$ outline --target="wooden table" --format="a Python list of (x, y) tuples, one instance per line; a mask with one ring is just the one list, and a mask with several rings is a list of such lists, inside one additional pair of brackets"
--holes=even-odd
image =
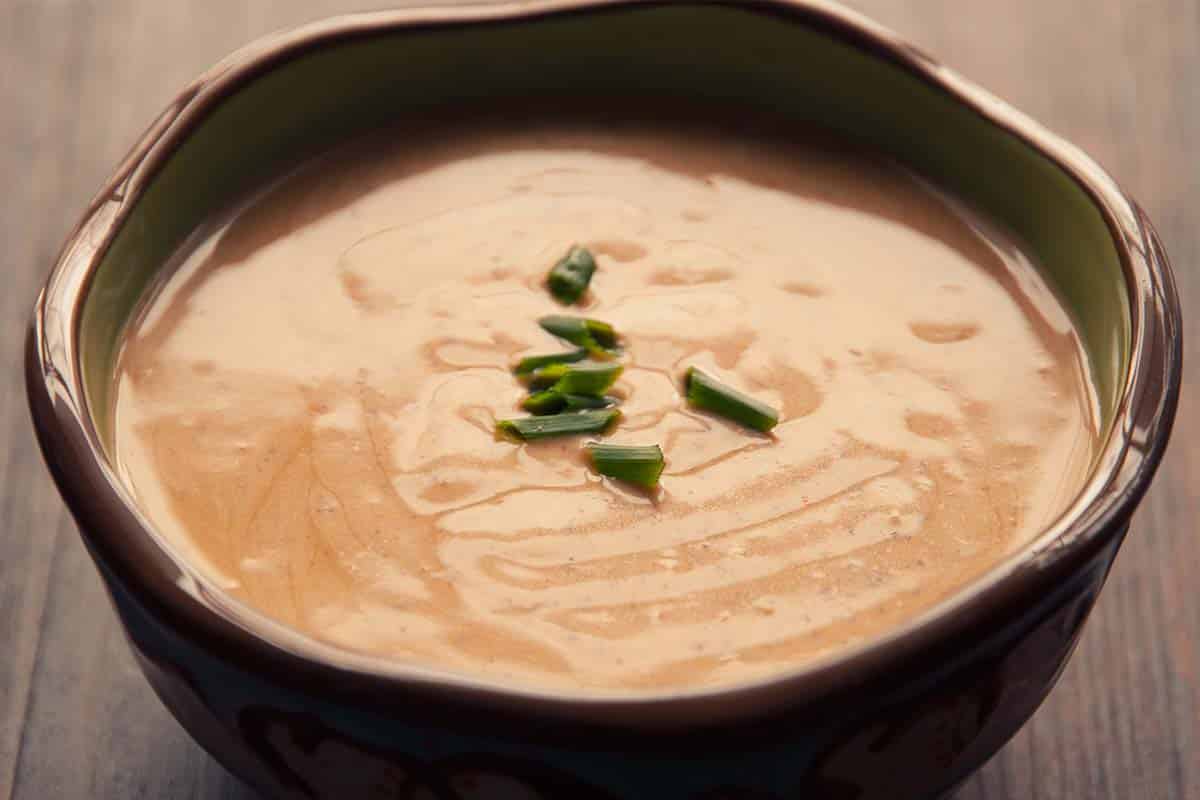
[[(188, 79), (231, 49), (264, 32), (333, 13), (369, 7), (346, 0), (0, 0), (0, 182), (6, 198), (0, 220), (4, 276), (0, 286), (0, 643), (0, 800), (248, 798), (252, 795), (190, 740), (154, 698), (127, 650), (99, 580), (41, 463), (29, 426), (20, 372), (21, 344), (32, 299), (62, 240), (88, 199), (143, 127)], [(960, 800), (1200, 798), (1200, 535), (1200, 408), (1190, 375), (1185, 386), (1172, 448), (1060, 685), (1027, 727), (966, 786)], [(851, 0), (855, 4), (1090, 151), (1142, 202), (1160, 228), (1175, 265), (1185, 308), (1188, 345), (1196, 340), (1200, 284), (1200, 0)]]

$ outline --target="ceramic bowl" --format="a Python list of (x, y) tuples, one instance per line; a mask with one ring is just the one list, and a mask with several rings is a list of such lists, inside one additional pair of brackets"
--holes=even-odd
[[(1162, 247), (1140, 209), (1087, 156), (866, 19), (822, 1), (690, 2), (556, 0), (546, 3), (427, 8), (338, 18), (257, 41), (204, 74), (158, 118), (93, 202), (67, 243), (37, 302), (27, 349), (28, 394), (43, 455), (102, 575), (139, 663), (163, 702), (210, 753), (266, 796), (288, 798), (650, 798), (674, 800), (729, 798), (924, 798), (947, 794), (1000, 747), (1039, 706), (1063, 668), (1167, 443), (1181, 379), (1180, 315), (1174, 285)], [(113, 362), (124, 324), (175, 250), (208, 216), (305, 157), (350, 136), (426, 109), (517, 96), (551, 103), (595, 94), (747, 103), (796, 120), (813, 122), (889, 155), (992, 216), (1025, 241), (1078, 321), (1103, 411), (1104, 442), (1089, 484), (1069, 511), (1044, 534), (940, 606), (880, 638), (754, 684), (652, 696), (596, 698), (508, 688), (342, 652), (275, 625), (228, 598), (154, 532), (112, 470), (109, 411)]]

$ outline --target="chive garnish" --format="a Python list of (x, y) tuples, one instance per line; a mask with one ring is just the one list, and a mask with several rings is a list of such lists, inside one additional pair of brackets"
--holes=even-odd
[(616, 347), (618, 338), (614, 329), (610, 324), (598, 320), (560, 315), (549, 315), (538, 320), (541, 327), (550, 333), (587, 350), (596, 357), (610, 357), (609, 350)]
[(649, 489), (657, 485), (665, 464), (663, 454), (659, 446), (635, 446), (594, 443), (586, 444), (586, 449), (595, 470), (600, 474)]
[(585, 410), (607, 408), (616, 404), (616, 398), (609, 396), (600, 396), (573, 394), (564, 394), (565, 406), (565, 411), (580, 411)]
[(564, 394), (600, 395), (611, 386), (624, 370), (619, 364), (604, 363), (568, 364), (558, 363), (539, 368), (519, 377), (534, 391), (552, 388)]
[(547, 285), (552, 295), (561, 302), (568, 305), (577, 302), (586, 290), (596, 268), (593, 256), (587, 249), (579, 246), (572, 246), (566, 255), (553, 266), (547, 280)]
[(530, 356), (521, 359), (514, 368), (514, 372), (519, 375), (527, 374), (545, 366), (578, 362), (586, 358), (588, 354), (586, 349), (580, 348), (560, 353)]
[(556, 392), (566, 395), (570, 394), (581, 395), (599, 396), (612, 386), (623, 371), (623, 366), (619, 364), (580, 364), (570, 366), (552, 388)]
[(743, 425), (762, 432), (770, 431), (778, 422), (778, 414), (773, 408), (726, 385), (694, 367), (689, 367), (685, 377), (685, 388), (688, 402), (693, 407), (722, 416)]
[(564, 363), (557, 363), (536, 369), (532, 372), (519, 376), (528, 385), (531, 390), (539, 390), (546, 389), (552, 386), (566, 374), (570, 366)]
[(538, 416), (496, 421), (496, 435), (522, 441), (529, 441), (562, 436), (605, 433), (620, 417), (620, 412), (614, 409), (606, 409), (548, 416)]
[(567, 408), (567, 402), (565, 396), (558, 392), (551, 389), (534, 393), (525, 398), (521, 405), (523, 409), (536, 416), (541, 416), (557, 414)]
[(607, 408), (616, 404), (615, 398), (605, 396), (578, 394), (568, 394), (560, 392), (553, 388), (530, 394), (522, 403), (522, 408), (532, 414), (539, 416), (551, 415), (566, 412), (590, 410)]

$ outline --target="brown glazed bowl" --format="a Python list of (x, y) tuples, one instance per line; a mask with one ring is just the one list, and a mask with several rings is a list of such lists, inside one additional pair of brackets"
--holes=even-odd
[[(822, 0), (659, 2), (655, 0), (553, 0), (385, 12), (334, 19), (253, 43), (206, 73), (157, 119), (94, 201), (68, 241), (36, 304), (27, 352), (28, 395), (43, 454), (113, 599), (137, 659), (160, 699), (210, 753), (266, 796), (288, 798), (649, 798), (677, 800), (728, 798), (933, 798), (947, 794), (998, 749), (1036, 709), (1060, 675), (1167, 443), (1181, 378), (1180, 313), (1172, 277), (1160, 243), (1139, 208), (1084, 154), (869, 21)], [(767, 680), (732, 687), (634, 697), (587, 697), (507, 688), (343, 652), (273, 624), (222, 593), (151, 528), (112, 469), (110, 429), (110, 379), (122, 328), (173, 252), (205, 218), (307, 155), (368, 129), (429, 108), (516, 97), (552, 102), (599, 94), (746, 103), (821, 126), (882, 151), (989, 214), (1024, 240), (1077, 320), (1100, 398), (1105, 437), (1089, 483), (1072, 507), (1041, 536), (942, 605), (884, 636)]]

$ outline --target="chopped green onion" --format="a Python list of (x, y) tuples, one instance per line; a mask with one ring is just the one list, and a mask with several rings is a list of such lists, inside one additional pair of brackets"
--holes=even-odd
[(578, 362), (586, 358), (588, 354), (587, 349), (580, 348), (560, 353), (530, 356), (521, 359), (515, 367), (514, 372), (519, 375), (527, 374), (537, 369), (554, 364), (561, 364)]
[(689, 404), (698, 409), (711, 412), (753, 429), (764, 432), (770, 431), (778, 422), (778, 414), (773, 408), (726, 385), (694, 367), (689, 367), (685, 377), (685, 389)]
[(614, 329), (610, 324), (598, 320), (558, 315), (549, 315), (538, 320), (541, 327), (552, 334), (587, 350), (596, 357), (611, 357), (609, 350), (616, 347), (618, 338)]
[(552, 388), (552, 390), (565, 395), (569, 394), (599, 396), (612, 386), (623, 371), (623, 366), (619, 364), (581, 364), (570, 366)]
[(620, 418), (620, 412), (614, 409), (607, 409), (549, 416), (538, 416), (496, 421), (496, 432), (499, 437), (505, 437), (521, 441), (530, 441), (561, 436), (604, 433)]
[(572, 304), (578, 301), (588, 287), (596, 266), (593, 256), (587, 249), (579, 246), (572, 246), (566, 255), (556, 263), (550, 272), (547, 281), (547, 286), (554, 297), (564, 304)]
[(586, 450), (596, 471), (603, 475), (646, 488), (652, 488), (657, 485), (665, 464), (662, 450), (658, 445), (648, 446), (634, 446), (593, 443), (586, 444)]
[(557, 363), (536, 369), (531, 373), (520, 376), (523, 381), (533, 390), (547, 389), (557, 383), (567, 372), (570, 367), (564, 363)]
[(556, 414), (566, 409), (567, 405), (566, 397), (558, 392), (551, 389), (542, 391), (529, 395), (522, 403), (521, 407), (533, 415), (542, 416)]
[(574, 394), (563, 394), (566, 411), (577, 411), (606, 408), (616, 404), (616, 399), (609, 396), (597, 396)]
[(615, 398), (610, 397), (579, 394), (565, 394), (552, 388), (528, 395), (522, 403), (522, 408), (534, 415), (543, 416), (566, 412), (600, 409), (607, 408), (616, 404)]

